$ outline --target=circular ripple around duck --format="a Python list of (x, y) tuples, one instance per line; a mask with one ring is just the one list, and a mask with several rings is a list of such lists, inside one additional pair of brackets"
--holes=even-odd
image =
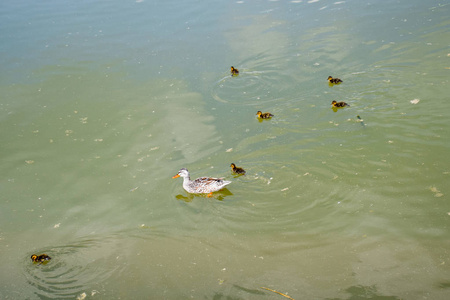
[(212, 87), (211, 94), (214, 99), (220, 102), (225, 103), (244, 105), (252, 106), (253, 105), (258, 105), (276, 101), (275, 95), (272, 95), (275, 78), (272, 79), (271, 72), (267, 71), (262, 72), (260, 71), (246, 71), (244, 70), (237, 76), (228, 75), (216, 82), (216, 84)]
[(97, 293), (94, 287), (104, 281), (117, 271), (121, 264), (114, 263), (116, 260), (117, 253), (115, 253), (116, 246), (112, 240), (105, 241), (97, 240), (85, 240), (75, 244), (45, 249), (35, 252), (48, 254), (52, 258), (47, 264), (33, 264), (30, 259), (26, 260), (25, 271), (28, 283), (35, 288), (35, 294), (40, 298), (57, 299), (74, 298), (84, 293), (93, 294)]

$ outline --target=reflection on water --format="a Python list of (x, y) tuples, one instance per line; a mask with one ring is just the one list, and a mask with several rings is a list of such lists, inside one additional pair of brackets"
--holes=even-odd
[(194, 194), (186, 193), (186, 196), (180, 194), (175, 196), (178, 200), (182, 200), (186, 202), (190, 202), (194, 200), (196, 198), (201, 198), (214, 199), (222, 201), (223, 200), (228, 196), (232, 196), (233, 195), (228, 189), (224, 189), (214, 193), (211, 197), (208, 197), (207, 194)]
[[(299, 299), (401, 299), (448, 299), (448, 205), (449, 147), (448, 58), (448, 18), (450, 6), (419, 1), (389, 1), (383, 4), (352, 1), (318, 1), (243, 1), (208, 3), (157, 1), (26, 5), (22, 2), (5, 3), (0, 11), (0, 25), (4, 28), (0, 48), (3, 71), (0, 75), (1, 158), (0, 247), (4, 259), (0, 261), (0, 299), (54, 299), (83, 297), (105, 299), (251, 299), (282, 297), (260, 287), (266, 287)], [(233, 181), (228, 187), (209, 198), (184, 192), (180, 182), (170, 179), (183, 166), (197, 174), (209, 174)], [(34, 265), (29, 258), (33, 252), (49, 254), (53, 259), (45, 265)], [(231, 161), (247, 170), (246, 176), (234, 176), (229, 169)], [(330, 105), (332, 100), (348, 102), (351, 106), (334, 112)], [(255, 114), (259, 110), (276, 115), (270, 120), (258, 121)], [(343, 84), (329, 86), (327, 76), (343, 78)], [(231, 65), (241, 70), (239, 76), (231, 77)]]

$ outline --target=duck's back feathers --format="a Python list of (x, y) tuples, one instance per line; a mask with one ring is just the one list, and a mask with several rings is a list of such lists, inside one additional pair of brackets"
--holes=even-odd
[(192, 181), (187, 184), (183, 184), (184, 189), (189, 192), (189, 190), (193, 193), (208, 193), (217, 191), (223, 188), (227, 185), (231, 183), (231, 181), (227, 181), (223, 178), (201, 177)]

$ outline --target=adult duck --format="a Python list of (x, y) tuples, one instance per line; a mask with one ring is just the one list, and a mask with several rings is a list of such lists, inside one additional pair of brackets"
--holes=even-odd
[(195, 194), (199, 194), (208, 193), (207, 197), (211, 197), (213, 192), (219, 191), (227, 185), (231, 183), (231, 181), (227, 181), (222, 178), (205, 177), (201, 177), (191, 181), (189, 172), (186, 168), (182, 168), (176, 175), (171, 178), (183, 177), (183, 188), (189, 193)]

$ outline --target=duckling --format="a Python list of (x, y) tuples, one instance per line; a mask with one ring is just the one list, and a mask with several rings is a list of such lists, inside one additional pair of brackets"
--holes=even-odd
[(237, 167), (236, 166), (234, 163), (231, 163), (230, 167), (232, 168), (233, 173), (241, 175), (245, 175), (246, 171), (243, 168)]
[(269, 119), (274, 116), (274, 115), (268, 112), (263, 113), (260, 111), (258, 111), (256, 115), (257, 115), (259, 119)]
[(331, 101), (333, 102), (331, 104), (333, 108), (341, 108), (346, 106), (350, 106), (350, 105), (344, 102)]
[(231, 67), (231, 72), (232, 76), (236, 76), (239, 75), (239, 70), (235, 68), (232, 66)]
[(39, 264), (45, 263), (46, 262), (50, 260), (51, 260), (51, 256), (50, 258), (47, 254), (43, 254), (39, 255), (34, 254), (32, 255), (31, 256), (32, 261), (36, 263), (39, 262)]
[(328, 82), (332, 84), (339, 84), (344, 81), (342, 81), (342, 80), (338, 78), (334, 78), (331, 76), (328, 77)]

